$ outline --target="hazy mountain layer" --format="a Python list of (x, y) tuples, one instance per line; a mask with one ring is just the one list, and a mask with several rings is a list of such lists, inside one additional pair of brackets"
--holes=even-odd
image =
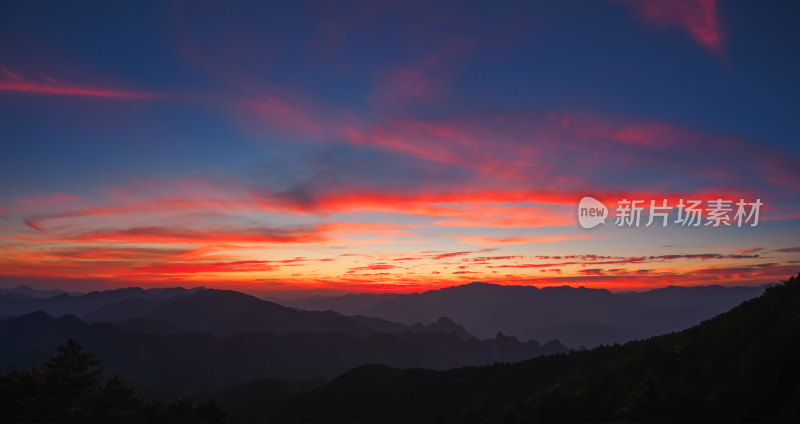
[(401, 370), (381, 365), (365, 366), (352, 371), (324, 386), (294, 400), (273, 416), (275, 420), (285, 422), (573, 422), (645, 421), (674, 422), (763, 422), (767, 421), (796, 422), (800, 419), (800, 361), (800, 279), (799, 275), (785, 284), (769, 288), (763, 295), (690, 329), (641, 341), (534, 359), (518, 363), (443, 371), (423, 370)]
[(633, 292), (615, 293), (602, 289), (559, 287), (506, 286), (482, 283), (473, 283), (415, 294), (387, 295), (354, 294), (336, 297), (316, 297), (291, 301), (283, 304), (310, 310), (331, 310), (346, 314), (358, 314), (382, 318), (402, 323), (430, 322), (441, 316), (446, 316), (464, 326), (466, 330), (478, 337), (490, 337), (499, 331), (523, 339), (548, 340), (556, 338), (571, 347), (584, 346), (588, 347), (646, 337), (686, 328), (725, 311), (763, 292), (763, 287), (731, 287), (715, 286), (681, 287), (672, 286), (640, 293)]

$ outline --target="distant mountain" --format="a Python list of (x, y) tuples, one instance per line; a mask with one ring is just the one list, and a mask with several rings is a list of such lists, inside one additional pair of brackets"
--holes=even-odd
[(192, 289), (176, 288), (166, 288), (144, 289), (136, 287), (102, 291), (96, 291), (84, 294), (71, 294), (63, 293), (50, 297), (42, 298), (30, 296), (21, 298), (9, 293), (0, 294), (0, 316), (13, 316), (25, 314), (37, 311), (43, 311), (55, 316), (61, 316), (66, 314), (83, 315), (109, 304), (129, 299), (165, 299), (177, 297), (193, 293), (204, 291), (202, 287)]
[(50, 298), (35, 298), (21, 294), (9, 295), (0, 295), (0, 317), (18, 316), (36, 311), (43, 311), (56, 317), (68, 314), (75, 315), (88, 322), (114, 322), (132, 331), (154, 334), (174, 334), (192, 331), (204, 332), (219, 336), (228, 336), (239, 333), (262, 333), (285, 334), (302, 331), (336, 333), (360, 336), (379, 333), (454, 333), (465, 339), (474, 338), (465, 329), (452, 321), (440, 316), (437, 321), (427, 324), (404, 325), (379, 318), (359, 316), (347, 317), (332, 311), (304, 311), (290, 308), (245, 294), (233, 291), (200, 288), (192, 289), (175, 288), (156, 289), (127, 288), (77, 295), (60, 294)]
[(382, 302), (391, 300), (401, 295), (390, 293), (350, 293), (345, 295), (335, 296), (315, 296), (290, 300), (274, 299), (275, 302), (287, 306), (307, 310), (314, 310), (318, 311), (333, 310), (340, 313), (348, 315), (364, 315), (375, 305)]
[[(245, 332), (266, 332), (281, 334), (299, 331), (332, 332), (354, 335), (364, 335), (376, 332), (454, 332), (461, 337), (492, 338), (498, 332), (515, 336), (522, 340), (558, 340), (575, 348), (633, 340), (686, 328), (760, 294), (764, 287), (732, 287), (714, 286), (682, 287), (674, 286), (643, 292), (613, 293), (603, 289), (559, 287), (506, 286), (481, 283), (473, 283), (415, 294), (352, 294), (336, 297), (316, 297), (284, 302), (280, 305), (237, 292), (199, 288), (142, 289), (128, 288), (76, 295), (62, 294), (47, 298), (35, 298), (19, 293), (0, 294), (0, 317), (16, 316), (40, 310), (55, 316), (73, 314), (88, 322), (108, 322), (131, 321), (128, 325), (138, 325), (140, 331), (163, 334), (198, 331), (224, 336)], [(446, 316), (454, 325), (447, 328), (437, 321)]]
[[(261, 333), (284, 334), (299, 332), (324, 333), (335, 333), (360, 336), (382, 333), (453, 333), (466, 340), (474, 337), (453, 321), (442, 317), (433, 324), (408, 326), (377, 318), (357, 316), (348, 317), (332, 311), (321, 312), (297, 310), (234, 291), (208, 289), (167, 298), (149, 298), (133, 297), (110, 303), (82, 316), (87, 322), (116, 322), (136, 320), (141, 325), (148, 323), (165, 323), (170, 333), (191, 331), (204, 332), (219, 336), (229, 336), (241, 333)], [(138, 329), (142, 332), (160, 331), (157, 325), (151, 325), (152, 329), (148, 331), (144, 326)]]
[(415, 369), (406, 371), (378, 364), (360, 367), (311, 392), (297, 397), (271, 415), (271, 420), (279, 422), (726, 422), (800, 422), (800, 361), (800, 278), (799, 274), (782, 285), (770, 287), (760, 297), (746, 301), (728, 312), (686, 330), (636, 342), (538, 358), (517, 363), (439, 371)]
[(0, 288), (0, 295), (8, 295), (12, 298), (14, 298), (16, 294), (20, 299), (36, 298), (48, 298), (62, 294), (79, 294), (72, 292), (68, 292), (60, 290), (42, 290), (34, 289), (26, 285), (20, 285), (12, 288)]
[(748, 286), (731, 287), (718, 285), (698, 286), (679, 286), (672, 285), (665, 287), (642, 292), (623, 292), (617, 294), (635, 299), (649, 308), (662, 310), (671, 309), (704, 308), (708, 309), (713, 308), (721, 309), (720, 313), (729, 310), (725, 305), (732, 302), (738, 305), (744, 297), (752, 298), (761, 294), (765, 287), (761, 286), (752, 287)]
[[(71, 314), (56, 319), (43, 312), (35, 313), (0, 321), (0, 370), (24, 369), (42, 362), (58, 345), (73, 337), (98, 359), (109, 374), (117, 373), (141, 394), (150, 398), (166, 399), (218, 390), (261, 378), (275, 378), (292, 381), (320, 378), (332, 378), (354, 367), (370, 363), (383, 363), (398, 367), (422, 367), (438, 369), (493, 363), (499, 361), (515, 361), (540, 355), (567, 351), (558, 341), (542, 345), (536, 342), (520, 342), (514, 338), (500, 335), (490, 340), (463, 339), (454, 333), (391, 334), (375, 332), (361, 336), (341, 333), (301, 332), (286, 334), (242, 333), (224, 338), (201, 332), (174, 334), (149, 334), (138, 331), (138, 325), (149, 325), (147, 321), (87, 324)], [(333, 328), (357, 328), (335, 322)], [(206, 294), (213, 297), (214, 291)]]
[(582, 345), (587, 347), (648, 337), (689, 327), (724, 311), (763, 292), (763, 287), (725, 287), (721, 286), (671, 287), (643, 292), (612, 293), (604, 289), (561, 287), (506, 286), (483, 283), (472, 283), (422, 293), (379, 295), (360, 294), (326, 298), (318, 297), (285, 302), (289, 306), (320, 310), (332, 310), (342, 313), (357, 313), (407, 324), (431, 322), (441, 316), (446, 316), (461, 324), (470, 333), (478, 337), (490, 337), (499, 331), (524, 339), (547, 340), (557, 338), (569, 346), (578, 347)]

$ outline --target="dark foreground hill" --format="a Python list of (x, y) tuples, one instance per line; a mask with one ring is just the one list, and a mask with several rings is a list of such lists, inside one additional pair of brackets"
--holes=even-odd
[(763, 295), (687, 330), (622, 345), (604, 346), (592, 350), (548, 356), (517, 363), (437, 371), (418, 369), (401, 370), (381, 365), (364, 366), (351, 371), (328, 384), (292, 400), (273, 414), (272, 420), (286, 422), (595, 422), (603, 421), (694, 422), (800, 422), (800, 328), (800, 279), (799, 275), (781, 285), (768, 288)]
[(438, 369), (526, 359), (540, 355), (566, 351), (564, 346), (555, 341), (543, 344), (531, 341), (525, 343), (501, 335), (489, 340), (463, 339), (455, 333), (375, 333), (362, 335), (328, 332), (298, 332), (285, 334), (243, 333), (223, 337), (201, 332), (174, 334), (151, 334), (136, 330), (142, 326), (129, 323), (87, 323), (70, 314), (56, 319), (42, 311), (0, 321), (0, 371), (27, 369), (45, 360), (58, 345), (71, 338), (75, 339), (102, 361), (107, 372), (117, 373), (141, 395), (152, 398), (167, 399), (217, 390), (261, 378), (276, 378), (294, 381), (320, 377), (330, 379), (352, 368), (369, 363), (383, 363), (399, 367), (422, 367)]

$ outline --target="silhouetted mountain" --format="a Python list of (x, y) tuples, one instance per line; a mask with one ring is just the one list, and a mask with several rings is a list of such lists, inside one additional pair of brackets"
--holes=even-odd
[[(487, 364), (499, 361), (513, 361), (566, 350), (559, 342), (552, 342), (542, 345), (533, 341), (522, 343), (515, 339), (502, 336), (489, 340), (463, 339), (456, 334), (428, 333), (412, 334), (408, 332), (397, 334), (379, 333), (350, 322), (348, 318), (334, 313), (345, 324), (335, 323), (330, 328), (362, 329), (367, 335), (361, 336), (338, 333), (300, 332), (288, 334), (242, 333), (227, 337), (217, 337), (207, 333), (194, 332), (178, 334), (145, 334), (136, 325), (152, 325), (146, 321), (88, 324), (70, 314), (56, 319), (41, 311), (0, 322), (0, 369), (23, 369), (41, 362), (62, 341), (73, 337), (99, 358), (108, 371), (117, 373), (143, 396), (166, 399), (229, 387), (258, 378), (277, 378), (294, 381), (319, 377), (332, 378), (356, 366), (377, 362), (399, 367), (424, 367), (442, 369), (458, 366)], [(203, 302), (216, 297), (211, 291), (200, 298)], [(252, 319), (259, 319), (260, 315), (248, 316)], [(272, 304), (295, 313), (305, 314)]]
[(137, 319), (143, 319), (154, 310), (167, 304), (174, 300), (173, 298), (159, 299), (146, 299), (139, 297), (132, 297), (113, 302), (81, 315), (83, 319), (89, 322), (112, 322), (125, 321)]
[(517, 363), (439, 371), (415, 369), (401, 370), (381, 365), (360, 367), (311, 392), (291, 401), (272, 416), (273, 420), (284, 422), (587, 422), (631, 421), (662, 422), (796, 422), (800, 421), (800, 361), (800, 274), (782, 285), (770, 287), (760, 297), (746, 301), (728, 312), (686, 330), (636, 342), (538, 358)]
[[(738, 303), (761, 294), (765, 286), (747, 287), (749, 286), (730, 287), (718, 285), (698, 286), (677, 286), (672, 285), (665, 287), (642, 292), (622, 292), (617, 294), (631, 297), (648, 307), (656, 309), (703, 308), (721, 308), (725, 305), (732, 302)], [(731, 308), (727, 308), (720, 312), (726, 311)]]
[(34, 311), (41, 310), (56, 317), (68, 314), (76, 315), (89, 322), (127, 322), (123, 325), (130, 330), (156, 334), (169, 334), (191, 331), (207, 332), (216, 335), (223, 336), (250, 332), (284, 334), (301, 331), (314, 332), (329, 332), (363, 336), (383, 332), (395, 333), (454, 332), (464, 338), (472, 337), (462, 328), (454, 324), (449, 326), (438, 324), (411, 327), (377, 318), (361, 317), (346, 317), (334, 312), (309, 312), (296, 310), (234, 291), (207, 289), (155, 289), (128, 288), (80, 295), (61, 294), (47, 299), (24, 297), (0, 298), (0, 314), (7, 316), (16, 316)]
[[(463, 338), (490, 338), (499, 331), (526, 340), (559, 340), (571, 347), (592, 347), (603, 343), (622, 342), (686, 328), (759, 294), (763, 287), (668, 287), (641, 293), (614, 293), (600, 289), (557, 287), (504, 286), (482, 283), (474, 283), (416, 294), (355, 294), (329, 298), (317, 297), (285, 303), (295, 308), (304, 307), (318, 310), (312, 313), (294, 310), (241, 293), (221, 290), (191, 289), (150, 289), (130, 288), (76, 295), (61, 294), (48, 299), (32, 298), (22, 294), (0, 295), (0, 317), (15, 316), (41, 309), (54, 316), (73, 314), (89, 322), (109, 322), (132, 321), (127, 325), (139, 326), (140, 331), (157, 334), (199, 331), (225, 336), (243, 332), (267, 332), (281, 334), (299, 331), (330, 332), (359, 335), (387, 332), (391, 333), (454, 332)], [(437, 320), (444, 316), (460, 324), (445, 329)], [(334, 312), (359, 315), (346, 318)]]
[(670, 287), (643, 292), (612, 293), (603, 289), (560, 287), (505, 286), (482, 283), (472, 283), (417, 294), (389, 295), (360, 294), (326, 298), (317, 297), (289, 302), (284, 304), (311, 309), (332, 310), (343, 313), (357, 313), (407, 324), (431, 322), (441, 316), (446, 316), (463, 325), (466, 330), (477, 337), (490, 337), (498, 331), (525, 339), (547, 340), (557, 338), (569, 346), (596, 346), (603, 343), (622, 342), (686, 328), (709, 318), (761, 293), (764, 287), (733, 287), (713, 286), (691, 287)]
[(347, 317), (332, 311), (305, 311), (293, 309), (238, 292), (232, 291), (208, 289), (169, 298), (146, 299), (138, 297), (129, 298), (108, 304), (83, 316), (88, 322), (114, 322), (138, 320), (140, 324), (150, 323), (150, 329), (140, 328), (141, 332), (161, 332), (155, 323), (164, 323), (169, 333), (193, 331), (205, 332), (220, 336), (228, 336), (239, 333), (261, 333), (286, 334), (295, 332), (338, 333), (359, 336), (381, 333), (454, 333), (465, 339), (473, 338), (468, 332), (448, 319), (441, 319), (434, 324), (408, 326), (373, 317)]
[(83, 315), (107, 305), (129, 299), (168, 299), (206, 290), (202, 288), (187, 289), (181, 288), (168, 288), (144, 289), (136, 287), (93, 292), (74, 295), (63, 293), (47, 298), (30, 297), (26, 298), (15, 298), (8, 295), (0, 295), (0, 314), (7, 316), (13, 316), (25, 314), (37, 311), (44, 311), (54, 316), (61, 316), (66, 314)]
[[(439, 333), (448, 335), (453, 334), (465, 340), (476, 338), (468, 332), (460, 325), (446, 317), (441, 317), (435, 322), (425, 325), (419, 323), (409, 326), (377, 318), (356, 315), (347, 317), (357, 323), (383, 333), (392, 333), (390, 334), (403, 333), (420, 334)], [(326, 311), (329, 313), (333, 311)]]
[[(365, 335), (375, 333), (375, 330), (363, 326), (337, 313), (312, 312), (298, 311), (239, 292), (211, 289), (155, 305), (143, 304), (144, 310), (137, 317), (167, 322), (187, 331), (205, 332), (220, 336), (227, 336), (239, 333), (263, 333), (284, 334), (302, 331), (339, 333), (354, 335)], [(105, 309), (112, 310), (115, 305), (110, 305)]]
[(364, 315), (373, 306), (379, 303), (393, 299), (400, 295), (392, 293), (351, 293), (339, 296), (315, 296), (297, 299), (288, 300), (274, 299), (275, 302), (288, 306), (306, 310), (315, 310), (320, 311), (331, 310), (348, 315)]
[(34, 298), (48, 298), (63, 294), (80, 294), (78, 293), (73, 293), (60, 290), (41, 290), (32, 288), (26, 285), (20, 285), (10, 288), (0, 288), (0, 295), (7, 295), (11, 298), (27, 299)]

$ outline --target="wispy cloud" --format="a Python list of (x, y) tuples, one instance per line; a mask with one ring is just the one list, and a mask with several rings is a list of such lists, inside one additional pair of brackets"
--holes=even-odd
[(722, 55), (724, 34), (718, 17), (717, 0), (626, 0), (625, 2), (635, 9), (636, 15), (648, 23), (657, 27), (678, 26), (684, 28), (700, 45)]
[(148, 100), (163, 99), (164, 96), (149, 92), (90, 85), (59, 81), (47, 75), (42, 75), (41, 79), (33, 80), (26, 79), (19, 75), (5, 68), (0, 68), (6, 78), (0, 78), (0, 92), (16, 92), (28, 94), (65, 96), (93, 97), (122, 100)]

